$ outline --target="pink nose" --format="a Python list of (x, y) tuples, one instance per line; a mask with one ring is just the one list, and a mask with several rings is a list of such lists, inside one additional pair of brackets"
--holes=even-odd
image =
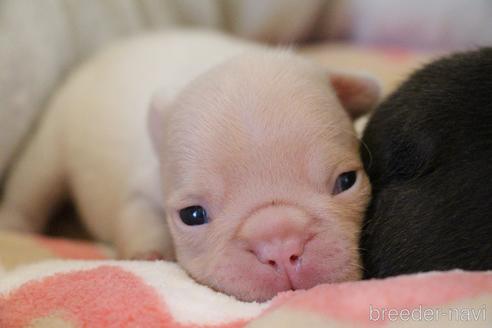
[(278, 239), (270, 241), (257, 242), (254, 246), (253, 251), (259, 261), (272, 267), (277, 271), (281, 269), (288, 271), (294, 270), (297, 271), (300, 267), (302, 263), (302, 257), (304, 250), (304, 246), (306, 242), (304, 239), (296, 237), (292, 237), (284, 240)]

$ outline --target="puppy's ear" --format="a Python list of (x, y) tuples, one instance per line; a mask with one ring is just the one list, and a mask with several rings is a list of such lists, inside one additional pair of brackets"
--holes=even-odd
[(169, 105), (169, 99), (163, 94), (155, 93), (152, 98), (149, 107), (147, 115), (147, 126), (154, 149), (158, 154), (161, 147), (163, 135), (164, 124), (164, 120), (163, 116), (166, 109)]
[(369, 76), (358, 74), (343, 72), (329, 72), (329, 78), (331, 83), (341, 104), (349, 114), (353, 120), (367, 113), (376, 106), (380, 99), (381, 93), (381, 87), (379, 82), (375, 79)]

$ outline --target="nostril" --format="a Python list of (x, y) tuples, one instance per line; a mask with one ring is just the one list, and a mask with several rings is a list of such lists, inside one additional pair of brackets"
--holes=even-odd
[(273, 267), (275, 268), (277, 265), (275, 261), (273, 260), (268, 260), (268, 264)]
[(296, 264), (298, 262), (299, 258), (297, 255), (291, 255), (289, 259), (292, 265), (293, 263), (293, 265)]

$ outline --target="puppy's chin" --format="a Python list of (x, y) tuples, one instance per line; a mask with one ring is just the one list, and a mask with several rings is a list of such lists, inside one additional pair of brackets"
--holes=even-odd
[(255, 255), (239, 247), (231, 248), (210, 258), (209, 266), (205, 270), (197, 268), (188, 268), (188, 272), (199, 282), (209, 286), (215, 290), (235, 297), (239, 300), (249, 302), (254, 301), (261, 302), (268, 301), (279, 293), (284, 291), (308, 289), (320, 284), (356, 280), (361, 278), (358, 252), (349, 250), (354, 249), (339, 239), (332, 239), (326, 240), (326, 236), (318, 235), (308, 243), (300, 265), (292, 270), (284, 268), (274, 268), (270, 265), (259, 262)]

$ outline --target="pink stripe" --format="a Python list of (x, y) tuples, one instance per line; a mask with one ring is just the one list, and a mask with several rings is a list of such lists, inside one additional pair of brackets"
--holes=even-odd
[(2, 313), (0, 320), (0, 327), (22, 327), (34, 319), (46, 316), (53, 313), (61, 313), (64, 318), (77, 324), (90, 327), (120, 327), (138, 324), (145, 326), (158, 323), (160, 325), (168, 324), (171, 320), (166, 308), (160, 301), (158, 297), (150, 287), (142, 283), (138, 277), (117, 267), (103, 266), (92, 270), (72, 272), (67, 274), (57, 274), (39, 281), (28, 282), (10, 295), (0, 303), (0, 309)]
[[(202, 325), (181, 325), (174, 321), (167, 309), (153, 289), (135, 275), (120, 268), (111, 266), (102, 266), (95, 269), (54, 275), (38, 281), (32, 281), (23, 285), (5, 298), (0, 298), (0, 328), (12, 328), (23, 327), (35, 319), (54, 314), (78, 326), (87, 327), (181, 327), (185, 328), (206, 327)], [(223, 328), (234, 328), (244, 326), (245, 321), (236, 321), (217, 326)]]

